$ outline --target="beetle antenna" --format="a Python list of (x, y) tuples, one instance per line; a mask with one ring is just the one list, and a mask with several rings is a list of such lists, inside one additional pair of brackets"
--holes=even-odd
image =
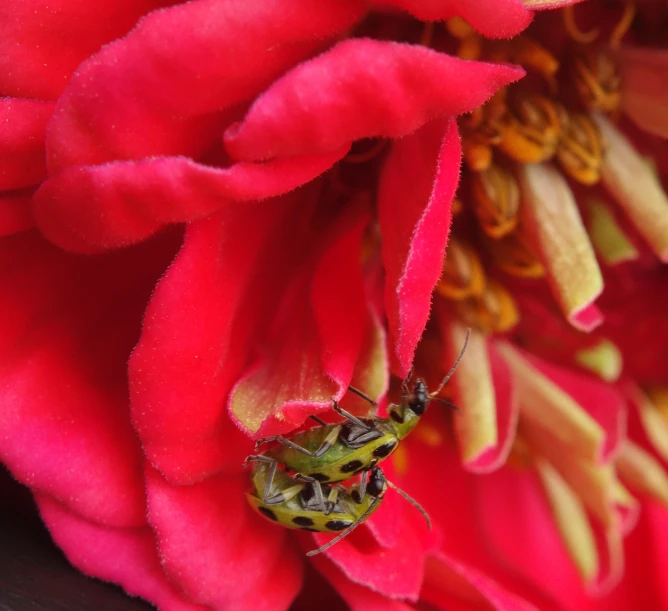
[(455, 411), (459, 411), (459, 407), (453, 403), (447, 400), (440, 397), (433, 397), (429, 400), (433, 400), (443, 404)]
[(453, 375), (461, 361), (465, 352), (470, 338), (471, 332), (471, 328), (467, 328), (466, 337), (461, 351), (458, 357), (450, 370), (444, 378), (436, 391), (430, 394), (428, 398), (432, 399), (439, 394), (445, 385)]
[(347, 390), (355, 394), (371, 404), (372, 406), (377, 407), (378, 407), (377, 403), (371, 398), (367, 395), (358, 389), (354, 387), (349, 385)]
[(359, 518), (349, 527), (326, 544), (315, 550), (307, 552), (306, 556), (313, 556), (321, 553), (326, 550), (348, 535), (358, 526), (367, 519), (381, 499), (377, 497), (370, 505), (363, 515)]
[(395, 485), (391, 482), (386, 480), (389, 487), (399, 493), (403, 498), (409, 502), (421, 512), (427, 523), (429, 529), (430, 531), (432, 527), (431, 520), (428, 514), (424, 508), (414, 499), (404, 491)]

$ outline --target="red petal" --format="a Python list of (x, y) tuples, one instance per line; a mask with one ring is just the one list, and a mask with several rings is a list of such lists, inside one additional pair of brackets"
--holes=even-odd
[(6, 236), (32, 228), (34, 224), (31, 208), (32, 195), (22, 193), (19, 195), (14, 194), (10, 195), (5, 195), (0, 197), (0, 236)]
[(235, 476), (212, 478), (203, 483), (190, 486), (171, 486), (156, 470), (147, 470), (147, 488), (150, 522), (155, 530), (161, 562), (167, 574), (178, 583), (189, 599), (205, 604), (211, 609), (269, 611), (286, 609), (301, 587), (302, 559), (293, 547), (286, 545), (288, 531), (255, 515), (246, 502), (244, 490), (248, 480), (246, 473), (239, 473)]
[(236, 386), (230, 399), (231, 412), (244, 428), (256, 434), (262, 428), (263, 434), (287, 431), (302, 423), (315, 407), (330, 407), (333, 395), (340, 398), (350, 381), (361, 349), (369, 315), (367, 310), (359, 261), (361, 233), (367, 218), (365, 209), (350, 208), (346, 215), (321, 230), (317, 245), (305, 244), (306, 249), (301, 255), (307, 263), (293, 272), (292, 278), (282, 289), (282, 297), (275, 302), (275, 314), (266, 338), (258, 338), (259, 345), (264, 344), (262, 352)]
[(426, 566), (427, 570), (424, 587), (421, 598), (446, 611), (471, 611), (475, 609), (486, 610), (491, 608), (497, 611), (537, 611), (537, 607), (506, 590), (484, 574), (443, 554), (439, 554), (428, 559)]
[[(395, 546), (388, 548), (379, 546), (373, 539), (365, 526), (361, 526), (353, 533), (324, 552), (352, 582), (365, 586), (376, 592), (383, 594), (391, 598), (400, 598), (414, 601), (418, 600), (424, 573), (424, 547), (420, 537), (413, 526), (411, 516), (406, 516), (401, 522), (400, 536)], [(321, 546), (333, 537), (325, 534), (314, 534), (316, 545)], [(377, 511), (388, 509), (382, 505)]]
[(359, 585), (348, 579), (336, 565), (321, 556), (314, 560), (319, 569), (347, 602), (351, 611), (412, 611), (414, 606), (389, 598), (366, 587)]
[(44, 242), (34, 231), (3, 239), (0, 243), (1, 278), (0, 323), (2, 373), (0, 423), (0, 456), (18, 479), (36, 491), (45, 492), (90, 521), (116, 527), (138, 526), (146, 522), (140, 449), (130, 423), (127, 401), (126, 361), (138, 334), (143, 307), (170, 251), (164, 241), (103, 258), (89, 259), (68, 255)]
[(172, 158), (69, 168), (44, 184), (35, 196), (34, 213), (41, 229), (52, 241), (69, 250), (89, 252), (130, 244), (149, 236), (165, 224), (191, 221), (208, 215), (235, 202), (267, 198), (287, 192), (319, 175), (345, 155), (348, 149), (344, 148), (324, 155), (281, 160), (263, 164), (240, 163), (224, 169), (205, 166), (183, 158)]
[(206, 607), (190, 604), (165, 576), (155, 546), (153, 533), (148, 528), (134, 529), (113, 529), (100, 527), (72, 514), (46, 495), (38, 495), (37, 499), (41, 513), (55, 541), (73, 565), (87, 575), (120, 584), (130, 595), (141, 596), (167, 611), (207, 611)]
[(425, 21), (441, 21), (457, 16), (462, 17), (483, 35), (492, 38), (507, 38), (517, 35), (528, 26), (532, 18), (532, 12), (527, 10), (521, 0), (477, 0), (473, 2), (466, 0), (374, 0), (373, 4), (394, 6), (400, 8)]
[(44, 142), (46, 127), (53, 111), (54, 104), (23, 99), (1, 98), (0, 103), (0, 190), (12, 190), (34, 185), (42, 180), (46, 172)]
[(394, 354), (398, 360), (401, 375), (406, 375), (411, 365), (416, 345), (420, 338), (429, 315), (432, 290), (441, 274), (444, 255), (451, 219), (450, 205), (458, 182), (461, 153), (459, 138), (454, 120), (443, 123), (439, 121), (427, 125), (419, 131), (394, 143), (384, 166), (379, 189), (379, 219), (381, 226), (383, 259), (387, 274), (385, 300)]
[(604, 445), (601, 450), (600, 460), (608, 461), (614, 453), (626, 434), (626, 402), (622, 394), (609, 384), (602, 381), (598, 378), (556, 366), (551, 363), (527, 354), (523, 353), (530, 363), (544, 375), (575, 400), (605, 431)]
[(425, 47), (366, 39), (354, 39), (341, 42), (320, 56), (297, 66), (276, 82), (256, 100), (241, 123), (228, 128), (225, 134), (226, 149), (235, 159), (258, 160), (331, 151), (360, 138), (379, 136), (399, 137), (411, 133), (436, 116), (452, 116), (475, 109), (501, 87), (520, 78), (524, 73), (522, 69), (506, 65), (466, 61), (437, 52)]
[(266, 203), (226, 209), (224, 213), (189, 225), (181, 252), (159, 283), (147, 309), (141, 336), (129, 364), (133, 419), (150, 461), (170, 479), (182, 483), (196, 481), (228, 464), (237, 470), (248, 448), (248, 441), (238, 433), (225, 416), (225, 402), (229, 390), (248, 357), (250, 337), (258, 315), (252, 299), (264, 289), (262, 247), (277, 248), (298, 209), (294, 202), (271, 201)]
[(5, 95), (53, 100), (58, 97), (79, 64), (106, 43), (124, 34), (131, 29), (142, 15), (172, 2), (174, 0), (117, 0), (91, 3), (87, 0), (60, 0), (56, 2), (41, 0), (4, 0), (0, 5), (0, 22), (3, 26), (3, 34), (0, 38), (0, 90)]
[(201, 154), (214, 142), (221, 124), (220, 111), (254, 96), (288, 68), (325, 45), (326, 40), (353, 25), (363, 12), (363, 4), (357, 0), (296, 0), (288, 5), (278, 2), (269, 3), (262, 0), (198, 0), (153, 13), (147, 17), (125, 38), (107, 46), (82, 66), (59, 101), (49, 133), (50, 171), (72, 165), (98, 164), (117, 159), (137, 159), (148, 155)]

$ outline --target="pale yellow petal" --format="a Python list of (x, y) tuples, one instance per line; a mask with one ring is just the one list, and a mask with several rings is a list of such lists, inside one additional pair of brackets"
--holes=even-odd
[(618, 224), (608, 206), (601, 201), (592, 200), (588, 202), (589, 214), (587, 221), (587, 227), (591, 240), (602, 259), (608, 264), (613, 265), (638, 258), (639, 254), (637, 250), (624, 233)]
[(549, 432), (561, 445), (564, 451), (596, 462), (601, 455), (605, 437), (605, 433), (601, 426), (568, 395), (562, 389), (547, 378), (539, 371), (513, 347), (508, 342), (499, 342), (498, 349), (514, 372), (521, 403), (521, 418), (535, 426)]
[(646, 161), (608, 119), (595, 113), (592, 117), (601, 132), (607, 146), (602, 169), (602, 181), (651, 248), (661, 260), (668, 263), (668, 199), (656, 175)]
[(575, 327), (583, 328), (578, 315), (584, 312), (602, 292), (603, 280), (594, 251), (571, 190), (560, 172), (548, 165), (538, 164), (525, 164), (522, 169), (523, 219), (535, 242), (536, 249), (540, 252), (557, 299), (564, 314)]
[(663, 459), (668, 461), (668, 423), (666, 419), (659, 409), (655, 406), (647, 395), (639, 389), (634, 390), (634, 399), (639, 411), (640, 420), (646, 435), (655, 450)]
[(554, 467), (543, 459), (538, 459), (535, 464), (544, 490), (558, 529), (570, 557), (584, 581), (591, 584), (599, 572), (599, 562), (594, 535), (584, 507), (580, 500)]
[[(464, 463), (473, 462), (487, 451), (495, 447), (498, 443), (495, 394), (490, 363), (485, 338), (482, 333), (472, 330), (465, 356), (460, 363), (453, 379), (456, 401), (459, 409), (454, 416), (454, 427), (461, 458)], [(466, 330), (462, 325), (455, 323), (451, 330), (452, 346), (462, 346), (465, 340)]]
[(616, 459), (616, 467), (623, 480), (636, 492), (654, 498), (668, 508), (668, 475), (662, 465), (650, 454), (629, 440), (626, 439)]
[(623, 357), (616, 345), (608, 340), (603, 340), (594, 346), (588, 349), (584, 349), (580, 350), (575, 354), (575, 358), (578, 363), (592, 371), (608, 382), (613, 382), (617, 380), (621, 373), (623, 365)]

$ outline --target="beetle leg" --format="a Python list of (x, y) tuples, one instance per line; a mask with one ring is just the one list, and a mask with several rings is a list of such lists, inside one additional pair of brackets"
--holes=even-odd
[(312, 477), (297, 473), (292, 476), (295, 479), (299, 479), (308, 483), (313, 486), (314, 491), (319, 511), (326, 512), (327, 508), (325, 504), (324, 497), (321, 484), (319, 481)]
[(404, 394), (409, 394), (409, 390), (408, 383), (409, 383), (413, 373), (413, 366), (410, 367), (407, 377), (403, 380), (401, 386), (402, 386), (402, 390)]
[(325, 422), (321, 419), (314, 415), (310, 415), (309, 417), (318, 423), (324, 426), (326, 426), (327, 423)]
[(308, 450), (291, 441), (280, 435), (276, 435), (265, 438), (260, 439), (256, 441), (255, 447), (256, 451), (259, 446), (264, 443), (272, 441), (277, 441), (289, 447), (310, 457), (316, 456)]
[(359, 491), (359, 496), (360, 500), (359, 503), (361, 503), (365, 496), (368, 479), (368, 471), (365, 470), (362, 474)]
[(270, 463), (275, 462), (274, 459), (261, 455), (248, 455), (242, 465), (244, 468), (248, 466), (249, 463), (254, 461)]
[(283, 503), (293, 498), (303, 489), (304, 485), (303, 484), (299, 484), (290, 487), (282, 491), (279, 491), (272, 496), (263, 498), (263, 502), (268, 505)]
[(358, 526), (367, 519), (381, 499), (377, 499), (372, 502), (367, 510), (352, 524), (337, 536), (326, 544), (315, 550), (311, 551), (306, 554), (308, 556), (314, 556), (326, 550), (348, 535)]
[(350, 421), (363, 428), (371, 431), (373, 427), (368, 425), (345, 410), (339, 407), (337, 401), (333, 399), (332, 409)]

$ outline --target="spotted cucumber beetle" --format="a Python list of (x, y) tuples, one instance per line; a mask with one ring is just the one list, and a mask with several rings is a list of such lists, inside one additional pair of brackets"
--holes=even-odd
[(388, 487), (393, 488), (421, 512), (431, 529), (430, 518), (424, 509), (406, 493), (387, 480), (380, 467), (373, 467), (370, 472), (364, 472), (360, 483), (347, 488), (340, 484), (332, 486), (322, 485), (316, 480), (299, 476), (290, 477), (285, 471), (279, 469), (276, 461), (265, 456), (248, 456), (246, 463), (252, 462), (252, 492), (246, 494), (247, 500), (256, 511), (265, 518), (288, 528), (318, 532), (341, 533), (318, 549), (308, 552), (306, 556), (314, 556), (326, 550), (349, 534), (372, 515), (380, 505)]
[[(423, 379), (417, 378), (411, 393), (408, 387), (411, 373), (402, 384), (402, 400), (400, 404), (391, 404), (388, 409), (389, 417), (381, 419), (373, 414), (369, 418), (359, 419), (338, 406), (334, 399), (332, 408), (346, 420), (337, 424), (328, 424), (315, 416), (309, 416), (320, 425), (288, 437), (278, 435), (260, 439), (256, 442), (255, 451), (264, 443), (275, 442), (263, 455), (275, 460), (294, 472), (322, 482), (338, 482), (373, 468), (378, 463), (388, 457), (396, 450), (398, 443), (412, 431), (432, 400), (454, 407), (451, 403), (437, 396), (454, 373), (465, 352), (471, 332), (468, 328), (464, 345), (456, 361), (435, 392), (430, 394)], [(349, 386), (349, 390), (376, 406), (375, 402), (359, 390)]]

